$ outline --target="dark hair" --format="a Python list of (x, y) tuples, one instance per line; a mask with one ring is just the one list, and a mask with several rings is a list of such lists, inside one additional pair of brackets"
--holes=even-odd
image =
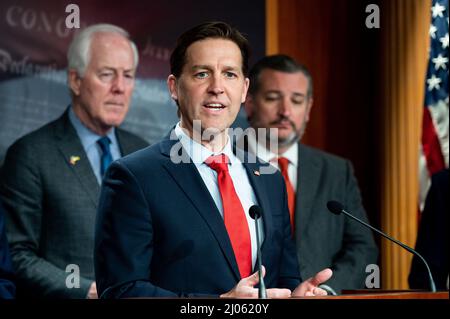
[(236, 44), (240, 49), (242, 57), (242, 70), (245, 76), (247, 76), (248, 69), (249, 47), (248, 41), (238, 30), (223, 22), (206, 22), (191, 29), (182, 34), (177, 40), (175, 48), (172, 53), (170, 59), (171, 74), (178, 78), (181, 74), (184, 66), (186, 63), (186, 51), (191, 44), (198, 41), (209, 38), (221, 38), (230, 40)]
[(278, 54), (280, 55), (273, 55), (264, 57), (255, 64), (250, 71), (249, 77), (250, 81), (249, 94), (254, 95), (259, 89), (260, 84), (259, 81), (259, 76), (263, 70), (268, 69), (289, 73), (295, 73), (300, 72), (304, 74), (308, 81), (308, 85), (307, 96), (308, 98), (312, 97), (313, 91), (313, 83), (311, 74), (305, 66), (296, 62), (294, 59), (286, 55)]

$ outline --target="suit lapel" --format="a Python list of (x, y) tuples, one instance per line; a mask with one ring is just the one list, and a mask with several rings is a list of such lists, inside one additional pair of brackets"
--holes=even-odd
[[(181, 146), (178, 140), (173, 140), (165, 139), (161, 144), (161, 153), (167, 157), (167, 161), (163, 164), (168, 173), (174, 180), (189, 199), (202, 217), (213, 233), (225, 257), (235, 276), (237, 281), (241, 280), (238, 267), (223, 219), (220, 214), (211, 195), (203, 181), (196, 167), (192, 162), (187, 154)], [(183, 163), (178, 164), (173, 162), (170, 157), (170, 153), (172, 149), (177, 149), (180, 157), (184, 159)]]
[(97, 208), (98, 199), (100, 188), (97, 181), (85, 152), (78, 136), (68, 117), (68, 111), (66, 111), (60, 119), (55, 129), (55, 134), (58, 147), (62, 154), (65, 164), (69, 166), (76, 176), (95, 206)]
[(135, 151), (136, 151), (136, 146), (135, 146), (131, 143), (129, 143), (129, 139), (127, 139), (125, 134), (124, 133), (120, 128), (116, 128), (115, 130), (115, 134), (118, 142), (121, 154), (121, 156), (125, 156)]
[(260, 163), (251, 163), (243, 161), (243, 164), (247, 172), (249, 180), (262, 211), (262, 217), (264, 228), (264, 234), (265, 234), (261, 249), (264, 247), (272, 231), (272, 215), (268, 212), (270, 212), (270, 207), (267, 194), (266, 187), (263, 183), (263, 178), (260, 174)]
[[(298, 162), (299, 166), (297, 178), (298, 184), (298, 190), (296, 193), (296, 205), (295, 224), (300, 226), (299, 231), (296, 231), (296, 242), (305, 232), (310, 215), (312, 212), (312, 207), (311, 205), (314, 201), (314, 197), (317, 192), (317, 189), (319, 185), (320, 165), (314, 158), (310, 157), (308, 149), (299, 144), (299, 158)], [(299, 229), (297, 225), (295, 229)]]

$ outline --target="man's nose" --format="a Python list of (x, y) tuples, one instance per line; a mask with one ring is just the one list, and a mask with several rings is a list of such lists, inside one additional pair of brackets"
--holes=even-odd
[(285, 98), (282, 98), (280, 102), (278, 112), (279, 110), (279, 114), (285, 116), (283, 117), (288, 117), (291, 115), (292, 109), (292, 103), (289, 99)]
[(218, 75), (214, 75), (213, 77), (212, 75), (210, 82), (211, 80), (208, 90), (209, 92), (215, 95), (218, 95), (224, 93), (223, 83), (223, 79)]
[(123, 93), (125, 89), (125, 80), (124, 76), (119, 74), (120, 75), (115, 76), (115, 77), (112, 84), (112, 89), (114, 93)]

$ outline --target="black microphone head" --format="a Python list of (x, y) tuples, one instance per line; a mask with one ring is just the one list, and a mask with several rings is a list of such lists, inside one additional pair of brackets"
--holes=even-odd
[(262, 214), (262, 209), (258, 206), (256, 205), (252, 205), (249, 210), (249, 214), (252, 219), (256, 219), (260, 218)]
[(342, 214), (340, 213), (344, 210), (344, 206), (340, 203), (336, 201), (328, 201), (327, 203), (327, 207), (330, 211), (331, 212), (337, 215)]

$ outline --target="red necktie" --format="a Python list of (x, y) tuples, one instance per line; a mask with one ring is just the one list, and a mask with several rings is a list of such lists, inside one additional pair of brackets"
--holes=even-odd
[(230, 174), (229, 176), (228, 167), (229, 158), (224, 154), (209, 157), (205, 162), (208, 166), (217, 172), (218, 176), (218, 183), (222, 201), (224, 221), (233, 249), (240, 273), (241, 278), (248, 277), (251, 273), (252, 268), (251, 243), (247, 220), (240, 200), (236, 192)]
[(280, 157), (279, 159), (278, 157), (278, 162), (280, 169), (281, 172), (284, 178), (286, 186), (288, 199), (288, 206), (289, 208), (291, 225), (292, 233), (294, 233), (295, 226), (294, 225), (295, 202), (295, 192), (290, 180), (288, 173), (288, 169), (289, 161), (288, 159), (284, 157)]

